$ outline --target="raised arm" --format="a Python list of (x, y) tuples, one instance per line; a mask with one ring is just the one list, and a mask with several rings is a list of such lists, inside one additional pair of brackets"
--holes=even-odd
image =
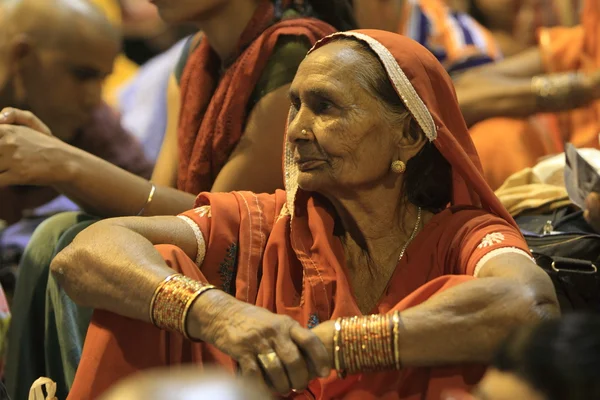
[(539, 92), (535, 88), (531, 79), (537, 76), (545, 77), (541, 54), (539, 48), (533, 48), (499, 62), (472, 69), (462, 74), (455, 79), (455, 86), (461, 109), (466, 121), (469, 126), (486, 119), (494, 117), (527, 117), (540, 112), (553, 112), (566, 111), (578, 107), (599, 98), (600, 80), (600, 71), (590, 75), (582, 76), (580, 80), (573, 82), (566, 79), (548, 82), (552, 85), (563, 85), (559, 88), (552, 88), (571, 101), (548, 101), (540, 105)]

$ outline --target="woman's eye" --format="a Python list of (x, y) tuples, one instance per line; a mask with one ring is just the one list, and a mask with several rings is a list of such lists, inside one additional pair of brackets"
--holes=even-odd
[(315, 106), (315, 112), (318, 114), (323, 113), (329, 110), (332, 106), (332, 105), (330, 102), (326, 101), (319, 101)]

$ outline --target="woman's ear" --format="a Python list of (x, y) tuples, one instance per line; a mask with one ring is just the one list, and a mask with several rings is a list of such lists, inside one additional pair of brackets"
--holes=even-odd
[(426, 136), (412, 116), (408, 115), (400, 124), (401, 130), (401, 135), (398, 136), (398, 141), (397, 145), (401, 154), (400, 160), (407, 161), (419, 152), (425, 144), (427, 140)]

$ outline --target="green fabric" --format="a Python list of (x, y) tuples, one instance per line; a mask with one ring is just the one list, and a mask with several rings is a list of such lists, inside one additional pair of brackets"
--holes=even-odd
[(72, 383), (74, 372), (81, 355), (82, 345), (91, 314), (88, 310), (79, 310), (60, 289), (49, 272), (50, 263), (57, 251), (65, 247), (78, 232), (97, 220), (81, 213), (71, 212), (53, 216), (42, 223), (34, 233), (22, 257), (13, 302), (12, 312), (13, 316), (9, 333), (5, 380), (8, 393), (12, 399), (27, 399), (31, 384), (39, 377), (46, 376), (57, 382), (58, 389), (57, 396), (61, 399), (66, 398), (68, 388)]
[(264, 96), (277, 89), (292, 82), (300, 64), (305, 57), (310, 47), (310, 43), (305, 37), (289, 36), (281, 36), (278, 40), (275, 49), (266, 66), (248, 102), (247, 111), (250, 112), (254, 107)]
[[(286, 35), (279, 38), (264, 70), (256, 85), (254, 90), (249, 99), (247, 110), (248, 114), (260, 100), (269, 93), (287, 84), (291, 83), (295, 75), (300, 64), (306, 55), (311, 46), (309, 41), (304, 36), (296, 36)], [(177, 64), (174, 71), (176, 79), (179, 84), (185, 65), (190, 54), (193, 50), (193, 37), (186, 42), (182, 51), (182, 55)]]

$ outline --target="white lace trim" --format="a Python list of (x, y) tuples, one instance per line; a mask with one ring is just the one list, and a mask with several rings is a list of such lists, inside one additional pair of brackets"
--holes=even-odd
[(198, 266), (201, 267), (205, 257), (206, 251), (206, 244), (203, 235), (198, 226), (192, 219), (186, 216), (180, 215), (178, 217), (187, 223), (191, 227), (194, 232), (196, 238), (197, 244), (197, 253), (195, 261)]
[(477, 277), (482, 267), (489, 261), (493, 258), (500, 255), (507, 254), (519, 254), (523, 255), (527, 257), (533, 261), (530, 255), (525, 251), (521, 249), (514, 247), (504, 247), (502, 248), (495, 249), (486, 254), (480, 259), (476, 265), (473, 275), (475, 277)]

